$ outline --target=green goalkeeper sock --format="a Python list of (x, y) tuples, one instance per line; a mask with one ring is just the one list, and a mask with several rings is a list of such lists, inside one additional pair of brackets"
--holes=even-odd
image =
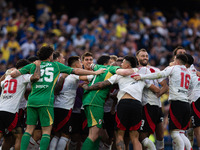
[(50, 135), (46, 134), (43, 134), (41, 139), (40, 146), (40, 150), (47, 150), (50, 142)]
[(101, 139), (99, 136), (98, 138), (94, 143), (94, 150), (98, 150), (99, 148), (100, 139)]
[(82, 146), (81, 150), (94, 150), (94, 145), (95, 145), (93, 141), (89, 138), (87, 137)]
[(20, 150), (27, 150), (27, 146), (28, 147), (31, 136), (32, 135), (27, 132), (25, 132), (22, 137), (21, 141), (21, 145)]

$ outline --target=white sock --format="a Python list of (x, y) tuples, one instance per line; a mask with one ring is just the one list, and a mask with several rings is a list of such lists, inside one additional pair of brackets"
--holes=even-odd
[(182, 139), (184, 142), (186, 149), (187, 150), (191, 150), (192, 147), (190, 141), (189, 140), (185, 135), (185, 131), (183, 129), (181, 132), (180, 130), (180, 135)]
[(164, 138), (162, 141), (156, 140), (156, 149), (159, 150), (164, 148)]
[(184, 142), (181, 137), (179, 131), (172, 131), (171, 134), (172, 140), (173, 150), (184, 150), (184, 146), (185, 148), (184, 143)]
[(76, 142), (70, 141), (69, 148), (69, 150), (76, 150), (77, 146), (77, 143), (79, 142)]
[(67, 144), (67, 142), (70, 140), (67, 138), (62, 136), (61, 138), (60, 136), (60, 138), (57, 145), (57, 150), (65, 150), (65, 148)]
[(50, 144), (49, 148), (50, 146), (49, 150), (56, 150), (57, 142), (58, 144), (59, 137), (55, 136), (54, 136), (51, 141)]
[(156, 150), (156, 148), (154, 144), (149, 138), (145, 138), (142, 142), (142, 145), (146, 148), (148, 149), (146, 150)]

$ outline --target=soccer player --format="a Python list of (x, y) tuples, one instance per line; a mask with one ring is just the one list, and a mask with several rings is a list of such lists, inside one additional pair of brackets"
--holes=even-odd
[[(187, 137), (184, 135), (185, 131), (189, 126), (190, 116), (190, 106), (188, 98), (188, 93), (189, 85), (191, 81), (191, 76), (185, 65), (187, 62), (187, 56), (183, 54), (178, 54), (175, 59), (174, 62), (175, 65), (170, 67), (165, 68), (163, 71), (155, 72), (157, 73), (145, 74), (146, 75), (141, 74), (138, 76), (134, 76), (134, 79), (138, 80), (143, 79), (156, 79), (164, 77), (169, 77), (169, 99), (170, 103), (169, 116), (169, 127), (171, 134), (171, 135), (173, 142), (173, 148), (176, 150), (184, 150), (185, 146), (184, 141), (189, 141)], [(189, 146), (186, 147), (188, 150), (191, 149), (191, 144), (189, 149)]]
[[(104, 111), (103, 107), (104, 107), (105, 100), (110, 90), (110, 86), (106, 88), (101, 90), (90, 91), (86, 91), (84, 92), (83, 101), (84, 111), (85, 111), (88, 123), (89, 130), (89, 134), (82, 147), (83, 150), (92, 150), (98, 148), (99, 142), (99, 133), (101, 126), (102, 128), (102, 123)], [(132, 72), (134, 72), (134, 70), (130, 69), (118, 69), (121, 67), (115, 66), (110, 66), (110, 56), (104, 55), (97, 60), (97, 64), (102, 64), (100, 65), (92, 65), (92, 70), (97, 70), (101, 68), (106, 68), (106, 72), (101, 75), (98, 75), (93, 78), (92, 82), (89, 83), (89, 85), (92, 85), (98, 82), (106, 80), (114, 74), (119, 74), (124, 76), (128, 75)]]
[[(156, 149), (153, 142), (148, 138), (152, 133), (156, 132), (156, 137), (157, 141), (156, 142), (156, 146), (158, 150), (164, 150), (164, 138), (163, 119), (163, 115), (161, 105), (160, 98), (157, 97), (157, 95), (147, 88), (144, 88), (142, 100), (143, 110), (143, 117), (140, 133), (140, 140), (144, 147), (146, 147), (150, 149)], [(152, 73), (160, 71), (159, 69), (152, 66), (149, 66), (148, 63), (149, 59), (147, 51), (144, 49), (140, 49), (142, 50), (137, 51), (136, 55), (139, 65), (139, 73), (143, 74)], [(159, 96), (168, 91), (168, 86), (166, 80), (162, 78), (159, 79), (153, 80), (153, 84), (159, 88), (159, 83), (162, 87)]]
[[(51, 150), (55, 149), (64, 150), (69, 140), (70, 136), (70, 134), (73, 129), (71, 125), (71, 117), (72, 109), (74, 105), (76, 94), (76, 88), (77, 90), (79, 80), (84, 80), (89, 81), (94, 77), (92, 76), (79, 76), (71, 74), (66, 76), (66, 74), (62, 74), (56, 86), (55, 91), (57, 91), (57, 92), (54, 104), (55, 122), (54, 120), (53, 131), (54, 131), (56, 135), (51, 142), (50, 147)], [(68, 58), (68, 65), (73, 68), (82, 68), (82, 65), (79, 56), (72, 56)], [(56, 143), (56, 139), (58, 139), (57, 141)], [(58, 90), (56, 89), (59, 88)]]
[[(69, 147), (72, 149), (80, 149), (82, 144), (85, 140), (86, 139), (89, 132), (89, 128), (87, 126), (87, 119), (85, 115), (84, 109), (82, 105), (82, 99), (84, 91), (82, 87), (80, 85), (85, 81), (81, 81), (80, 79), (79, 83), (79, 87), (77, 88), (75, 102), (72, 112), (71, 120), (72, 124), (72, 129), (71, 139)], [(86, 52), (81, 56), (82, 66), (83, 68), (87, 70), (91, 70), (91, 64), (93, 64), (93, 57), (92, 53), (88, 52)]]
[(181, 54), (185, 54), (186, 52), (186, 51), (182, 46), (178, 46), (174, 49), (173, 54), (173, 62), (170, 63), (169, 66), (173, 66), (174, 64), (174, 60), (176, 56), (176, 55)]
[[(2, 92), (0, 100), (0, 139), (4, 134), (4, 140), (5, 140), (3, 144), (2, 149), (10, 149), (12, 143), (9, 139), (11, 138), (11, 133), (12, 133), (16, 136), (15, 149), (19, 150), (20, 148), (21, 138), (20, 134), (22, 134), (22, 132), (21, 128), (16, 128), (16, 127), (18, 120), (18, 114), (20, 102), (25, 93), (26, 87), (29, 82), (36, 82), (40, 77), (40, 61), (37, 61), (32, 65), (36, 68), (33, 75), (28, 74), (20, 76), (14, 79), (9, 75), (1, 82)], [(30, 63), (26, 60), (22, 59), (17, 62), (16, 66), (17, 70), (28, 64)]]
[[(186, 65), (186, 66), (191, 74), (191, 86), (189, 88), (189, 99), (191, 102), (191, 110), (192, 108), (191, 117), (192, 126), (194, 129), (194, 135), (196, 136), (198, 149), (200, 149), (200, 91), (199, 87), (200, 83), (200, 79), (196, 74), (197, 71), (192, 64), (193, 64), (194, 60), (192, 56), (188, 54), (185, 55), (188, 57), (188, 61)], [(192, 144), (193, 142), (193, 137), (192, 139)]]
[[(65, 73), (69, 74), (74, 73), (80, 75), (86, 75), (90, 74), (94, 75), (102, 73), (105, 70), (99, 70), (95, 72), (82, 69), (78, 68), (73, 69), (73, 68), (66, 66), (58, 62), (51, 62), (53, 59), (53, 53), (54, 49), (52, 47), (48, 46), (44, 46), (39, 49), (37, 54), (39, 58), (41, 61), (41, 75), (40, 79), (32, 84), (32, 91), (29, 96), (28, 98), (27, 109), (27, 122), (26, 120), (27, 127), (25, 132), (22, 138), (21, 146), (21, 150), (26, 150), (29, 143), (30, 138), (35, 128), (35, 126), (39, 118), (41, 124), (42, 130), (42, 136), (40, 144), (40, 150), (46, 150), (48, 147), (50, 140), (50, 135), (54, 118), (53, 101), (54, 103), (54, 87), (59, 75), (59, 73)], [(22, 74), (30, 73), (34, 73), (35, 67), (31, 64), (27, 65), (19, 70), (13, 71), (11, 74), (12, 77), (16, 77)]]
[[(132, 144), (133, 142), (133, 149), (142, 149), (141, 145), (138, 139), (139, 138), (139, 134), (138, 130), (139, 130), (141, 124), (142, 112), (142, 103), (141, 105), (142, 94), (143, 88), (146, 86), (150, 88), (155, 92), (159, 92), (159, 89), (153, 85), (152, 86), (149, 82), (148, 86), (144, 81), (139, 82), (132, 80), (130, 76), (124, 77), (116, 74), (109, 78), (109, 79), (102, 82), (99, 82), (90, 86), (86, 85), (86, 84), (82, 86), (87, 90), (95, 90), (99, 89), (103, 90), (104, 88), (113, 84), (118, 83), (119, 87), (119, 91), (117, 97), (118, 97), (118, 101), (116, 117), (117, 128), (118, 128), (116, 139), (116, 143), (117, 149), (125, 149), (124, 140), (123, 140), (126, 129), (127, 131), (128, 129), (130, 137)], [(125, 56), (122, 65), (123, 70), (124, 69), (131, 69), (136, 67), (136, 61), (135, 57), (127, 56)]]

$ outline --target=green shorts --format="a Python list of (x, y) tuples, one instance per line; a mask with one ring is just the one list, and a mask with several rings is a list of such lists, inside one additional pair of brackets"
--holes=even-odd
[(54, 120), (54, 108), (52, 107), (42, 106), (44, 107), (27, 107), (27, 119), (26, 124), (31, 125), (37, 125), (38, 120), (40, 120), (41, 126), (44, 127), (52, 125)]
[(104, 112), (104, 108), (103, 107), (99, 107), (95, 106), (86, 105), (84, 108), (85, 113), (87, 118), (88, 126), (88, 127), (97, 126), (98, 128), (102, 128), (102, 124)]

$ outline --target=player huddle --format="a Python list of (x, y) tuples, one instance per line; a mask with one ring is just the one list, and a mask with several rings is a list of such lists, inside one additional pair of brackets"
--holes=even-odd
[[(123, 58), (118, 58), (114, 56), (103, 55), (98, 59), (96, 64), (93, 64), (93, 58), (91, 53), (87, 52), (82, 56), (80, 61), (79, 56), (71, 56), (68, 60), (68, 66), (64, 65), (65, 61), (62, 54), (54, 50), (49, 46), (42, 46), (37, 53), (38, 59), (34, 61), (20, 60), (16, 65), (16, 69), (12, 68), (7, 71), (5, 75), (1, 77), (1, 85), (2, 91), (0, 101), (0, 137), (4, 139), (1, 149), (8, 149), (12, 147), (23, 150), (29, 149), (52, 150), (62, 150), (66, 149), (73, 150), (80, 149), (85, 150), (112, 149), (123, 150), (127, 149), (130, 141), (133, 145), (133, 150), (147, 149), (152, 150), (164, 150), (164, 143), (163, 114), (160, 100), (160, 96), (169, 91), (169, 96), (168, 100), (170, 104), (168, 116), (169, 120), (169, 128), (172, 139), (173, 150), (191, 150), (192, 146), (190, 141), (185, 135), (185, 130), (190, 136), (193, 130), (200, 150), (200, 110), (199, 99), (200, 95), (199, 86), (199, 72), (194, 68), (192, 55), (186, 54), (185, 48), (177, 47), (174, 51), (174, 61), (170, 65), (162, 71), (148, 64), (149, 59), (147, 51), (143, 49), (137, 51), (136, 57), (132, 56), (126, 56)], [(19, 107), (25, 94), (27, 101), (26, 112), (22, 116)], [(156, 137), (156, 146), (148, 137), (153, 133)], [(194, 140), (189, 137), (192, 142)]]

